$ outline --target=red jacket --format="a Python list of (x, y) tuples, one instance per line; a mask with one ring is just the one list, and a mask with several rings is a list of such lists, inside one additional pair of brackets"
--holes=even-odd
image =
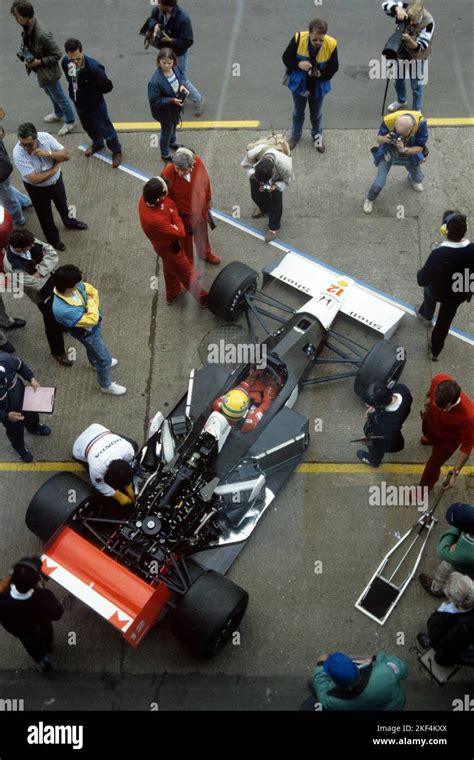
[(191, 173), (191, 181), (189, 182), (178, 174), (172, 162), (164, 168), (161, 174), (169, 183), (169, 197), (175, 202), (179, 212), (184, 214), (206, 218), (207, 216), (207, 203), (211, 201), (211, 189), (210, 180), (203, 161), (196, 155), (194, 167)]
[(161, 256), (172, 255), (176, 254), (171, 247), (173, 242), (177, 239), (184, 240), (185, 234), (183, 222), (178, 213), (175, 203), (167, 197), (157, 206), (148, 206), (141, 196), (138, 209), (141, 225), (144, 232), (152, 244), (156, 253)]
[(432, 379), (429, 393), (430, 399), (428, 409), (424, 421), (424, 429), (427, 435), (433, 443), (458, 442), (461, 446), (461, 451), (469, 455), (474, 444), (474, 403), (465, 393), (461, 392), (459, 403), (448, 411), (444, 411), (438, 408), (435, 403), (435, 391), (440, 382), (454, 379), (448, 374), (440, 373)]

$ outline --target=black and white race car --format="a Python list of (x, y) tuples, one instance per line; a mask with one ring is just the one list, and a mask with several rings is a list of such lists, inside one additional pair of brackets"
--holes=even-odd
[[(302, 458), (309, 442), (309, 420), (295, 409), (299, 394), (306, 385), (353, 376), (355, 393), (364, 399), (372, 383), (394, 384), (400, 376), (406, 359), (404, 350), (388, 340), (378, 340), (369, 352), (331, 327), (340, 310), (387, 336), (395, 330), (403, 314), (378, 297), (356, 293), (360, 286), (309, 260), (289, 253), (277, 263), (263, 271), (263, 287), (259, 289), (259, 273), (241, 262), (232, 262), (219, 273), (209, 292), (209, 309), (227, 323), (246, 318), (251, 342), (256, 342), (256, 328), (266, 334), (259, 345), (267, 360), (259, 375), (259, 384), (272, 384), (271, 402), (252, 429), (245, 430), (245, 424), (231, 424), (215, 402), (244, 381), (255, 368), (244, 362), (234, 369), (209, 363), (191, 372), (187, 391), (165, 418), (159, 411), (152, 420), (148, 437), (135, 459), (135, 505), (104, 510), (90, 484), (72, 473), (59, 473), (50, 478), (34, 496), (27, 511), (26, 524), (44, 542), (43, 571), (114, 625), (129, 643), (136, 646), (150, 628), (171, 610), (173, 632), (201, 655), (210, 656), (219, 651), (238, 626), (249, 600), (246, 592), (224, 576), (284, 484)], [(273, 278), (306, 293), (310, 299), (297, 310), (269, 295), (265, 285)], [(315, 371), (321, 362), (335, 362), (347, 367), (342, 373), (317, 378)]]

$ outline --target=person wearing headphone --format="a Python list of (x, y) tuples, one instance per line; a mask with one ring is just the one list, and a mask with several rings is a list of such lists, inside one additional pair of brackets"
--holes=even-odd
[(161, 177), (154, 177), (145, 184), (138, 208), (140, 221), (143, 231), (150, 241), (157, 255), (162, 259), (166, 293), (166, 303), (171, 306), (181, 294), (187, 289), (203, 309), (207, 307), (207, 292), (201, 287), (198, 273), (186, 255), (184, 248), (185, 231), (183, 222), (178, 212), (176, 204), (168, 196), (168, 187), (166, 181)]
[(0, 622), (8, 633), (19, 638), (25, 649), (37, 664), (39, 669), (44, 672), (50, 671), (52, 666), (48, 656), (52, 649), (53, 637), (52, 621), (57, 621), (62, 617), (64, 608), (52, 591), (45, 589), (42, 585), (43, 576), (41, 572), (42, 562), (39, 557), (25, 557), (15, 564), (9, 574), (2, 582), (0, 586)]
[(369, 387), (365, 399), (369, 405), (366, 412), (366, 421), (364, 425), (364, 433), (367, 439), (368, 447), (367, 451), (361, 449), (357, 451), (357, 457), (363, 463), (376, 468), (380, 465), (386, 453), (400, 452), (404, 447), (404, 439), (401, 431), (403, 425), (410, 413), (412, 401), (412, 395), (407, 386), (397, 382), (391, 389), (381, 384), (374, 384)]
[(474, 403), (461, 389), (458, 383), (448, 374), (440, 373), (433, 378), (429, 389), (426, 395), (424, 410), (419, 413), (422, 420), (422, 435), (420, 441), (421, 445), (432, 446), (432, 453), (425, 466), (420, 482), (418, 487), (427, 487), (430, 492), (440, 477), (441, 467), (457, 450), (457, 457), (454, 465), (450, 472), (450, 478), (447, 484), (443, 486), (443, 491), (453, 487), (462, 467), (468, 462), (474, 443)]
[(216, 399), (213, 404), (213, 409), (222, 413), (233, 427), (242, 418), (241, 432), (253, 432), (280, 392), (280, 387), (274, 377), (268, 378), (265, 370), (259, 370), (254, 367), (240, 384)]
[(368, 214), (372, 213), (373, 203), (380, 193), (386, 183), (389, 171), (395, 165), (400, 165), (406, 168), (412, 189), (417, 192), (423, 192), (423, 173), (420, 166), (428, 154), (427, 142), (428, 138), (428, 132), (427, 121), (420, 111), (404, 111), (391, 113), (384, 117), (377, 136), (378, 147), (372, 149), (375, 165), (377, 169), (376, 177), (369, 190), (363, 207), (364, 213)]
[(417, 273), (417, 284), (424, 288), (424, 299), (416, 314), (426, 327), (431, 326), (437, 303), (441, 304), (431, 337), (431, 360), (437, 361), (442, 350), (451, 325), (460, 304), (471, 300), (474, 289), (474, 246), (465, 235), (468, 229), (467, 217), (458, 211), (447, 210), (443, 215), (440, 232), (444, 239), (430, 254), (424, 265)]

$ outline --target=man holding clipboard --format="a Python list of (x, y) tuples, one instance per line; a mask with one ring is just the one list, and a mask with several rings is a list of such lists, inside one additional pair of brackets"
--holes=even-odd
[(4, 425), (8, 439), (23, 462), (33, 462), (33, 455), (25, 446), (24, 433), (25, 429), (32, 434), (45, 436), (50, 435), (51, 430), (47, 425), (40, 423), (38, 411), (23, 411), (23, 403), (25, 392), (25, 387), (23, 380), (29, 383), (34, 392), (41, 388), (32, 371), (19, 357), (0, 351), (0, 421)]

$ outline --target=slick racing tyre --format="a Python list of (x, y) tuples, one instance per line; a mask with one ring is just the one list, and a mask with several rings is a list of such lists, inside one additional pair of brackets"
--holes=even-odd
[(358, 371), (354, 381), (354, 391), (361, 399), (366, 400), (366, 394), (370, 386), (374, 384), (382, 384), (389, 387), (398, 381), (406, 362), (406, 351), (401, 347), (388, 341), (380, 340), (369, 350)]
[(56, 474), (47, 480), (36, 493), (30, 503), (25, 518), (26, 527), (46, 544), (59, 527), (69, 518), (76, 508), (94, 493), (94, 488), (71, 472), (62, 472)]
[(258, 285), (258, 274), (255, 270), (243, 263), (235, 261), (227, 265), (218, 275), (211, 286), (208, 296), (208, 307), (214, 315), (227, 322), (235, 322), (245, 310), (246, 304), (244, 296), (255, 292)]
[(171, 631), (175, 636), (193, 650), (197, 654), (204, 657), (211, 657), (217, 654), (224, 646), (238, 626), (245, 612), (248, 602), (248, 594), (244, 590), (222, 575), (213, 571), (208, 571), (201, 574), (179, 602), (173, 616), (171, 624)]

